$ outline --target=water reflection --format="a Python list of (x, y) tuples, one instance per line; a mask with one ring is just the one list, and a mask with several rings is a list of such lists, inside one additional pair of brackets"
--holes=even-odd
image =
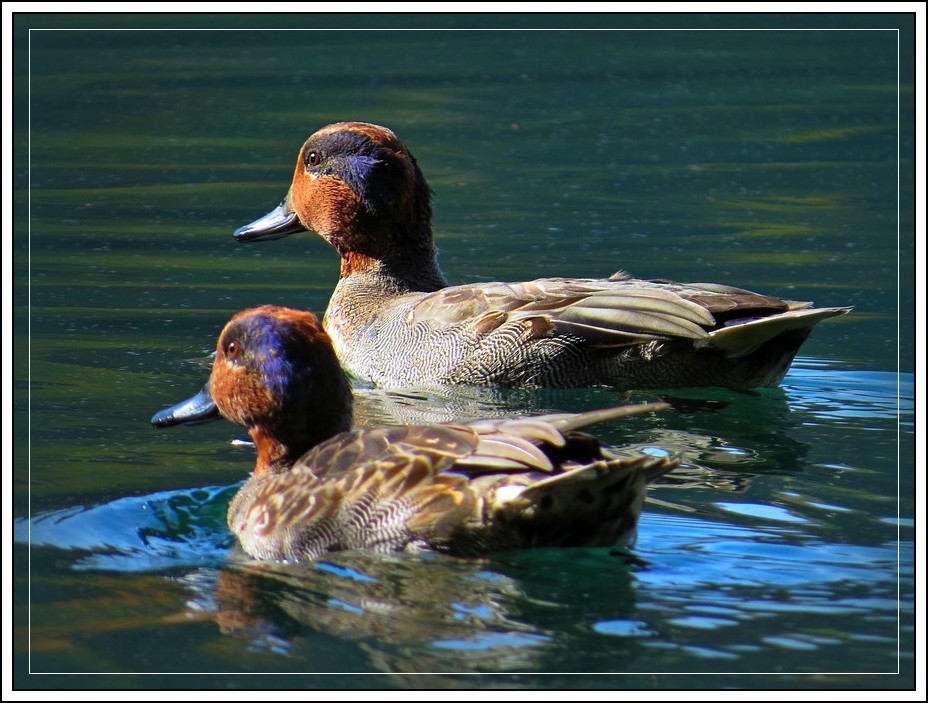
[(359, 554), (338, 554), (318, 563), (293, 565), (241, 562), (222, 570), (202, 569), (182, 579), (196, 593), (187, 604), (192, 615), (213, 618), (224, 634), (285, 652), (320, 631), (354, 643), (368, 656), (368, 667), (386, 672), (516, 671), (537, 669), (538, 654), (551, 642), (553, 634), (519, 620), (512, 612), (522, 594), (514, 580), (491, 570), (479, 561), (431, 557), (383, 556)]
[(541, 414), (552, 411), (540, 405), (530, 392), (493, 388), (471, 387), (466, 386), (441, 388), (418, 389), (412, 388), (401, 391), (394, 391), (356, 384), (353, 389), (355, 401), (354, 412), (354, 425), (363, 428), (391, 424), (427, 424), (456, 421), (460, 422), (493, 417)]
[(792, 370), (784, 390), (788, 395), (793, 408), (807, 412), (822, 421), (842, 425), (872, 427), (872, 420), (897, 420), (911, 427), (914, 410), (914, 377), (910, 374), (899, 374), (888, 372), (850, 372), (832, 369), (823, 380), (819, 365), (813, 360), (804, 360), (802, 364)]

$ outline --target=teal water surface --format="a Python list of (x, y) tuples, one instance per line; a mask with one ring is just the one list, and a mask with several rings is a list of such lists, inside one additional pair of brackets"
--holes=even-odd
[[(14, 258), (14, 675), (17, 688), (120, 687), (908, 688), (914, 681), (914, 400), (911, 69), (905, 16), (823, 16), (815, 22), (762, 17), (741, 20), (779, 31), (711, 31), (743, 27), (737, 16), (675, 18), (687, 31), (663, 31), (657, 18), (626, 18), (624, 24), (657, 31), (602, 31), (619, 17), (535, 17), (537, 27), (595, 27), (598, 31), (401, 31), (398, 27), (435, 27), (434, 17), (303, 17), (20, 16), (16, 28)], [(440, 264), (451, 283), (553, 276), (607, 276), (621, 268), (641, 277), (726, 283), (825, 306), (854, 305), (853, 314), (822, 323), (806, 344), (780, 388), (752, 393), (668, 388), (685, 410), (595, 429), (603, 441), (680, 452), (685, 464), (651, 489), (634, 551), (542, 550), (474, 559), (344, 554), (310, 565), (257, 565), (238, 556), (224, 520), (227, 502), (253, 465), (252, 449), (230, 443), (243, 433), (226, 422), (156, 432), (147, 424), (152, 413), (191, 395), (205, 381), (217, 334), (231, 313), (266, 302), (323, 311), (338, 275), (338, 255), (312, 234), (252, 246), (235, 244), (230, 232), (270, 210), (284, 196), (301, 141), (324, 124), (349, 118), (389, 125), (411, 149), (432, 186)], [(601, 407), (623, 399), (604, 389), (522, 392), (467, 389), (395, 393), (357, 388), (358, 422), (366, 425)], [(486, 27), (490, 18), (444, 18), (445, 27)], [(496, 26), (525, 26), (512, 16)]]

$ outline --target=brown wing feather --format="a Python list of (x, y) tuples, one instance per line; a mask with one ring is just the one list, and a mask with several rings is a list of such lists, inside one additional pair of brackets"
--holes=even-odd
[(615, 279), (543, 279), (522, 283), (490, 283), (450, 287), (424, 296), (411, 308), (405, 319), (407, 323), (425, 323), (441, 328), (468, 323), (479, 335), (489, 335), (517, 321), (535, 318), (544, 322), (531, 331), (536, 337), (548, 336), (553, 329), (558, 333), (587, 339), (595, 344), (630, 344), (657, 339), (682, 338), (696, 340), (705, 338), (710, 330), (718, 326), (717, 315), (723, 315), (726, 320), (743, 317), (770, 315), (790, 309), (790, 302), (736, 288), (714, 284), (680, 284), (667, 281), (646, 281), (619, 277)]
[(529, 318), (540, 318), (548, 322), (533, 330), (539, 337), (550, 334), (551, 330), (587, 339), (596, 344), (628, 344), (668, 338), (704, 339), (710, 331), (731, 320), (770, 316), (790, 310), (810, 307), (810, 303), (789, 301), (722, 284), (704, 283), (682, 284), (664, 280), (637, 280), (618, 275), (609, 279), (542, 279), (521, 283), (489, 283), (449, 287), (422, 297), (407, 314), (406, 322), (425, 322), (440, 327), (470, 323), (479, 334), (488, 334), (507, 324)]
[(417, 426), (390, 426), (345, 432), (319, 445), (306, 454), (295, 464), (294, 468), (307, 471), (318, 478), (339, 476), (364, 464), (386, 460), (397, 455), (419, 455), (427, 457), (440, 469), (450, 465), (454, 460), (473, 451), (479, 440), (473, 431), (463, 426), (437, 424)]

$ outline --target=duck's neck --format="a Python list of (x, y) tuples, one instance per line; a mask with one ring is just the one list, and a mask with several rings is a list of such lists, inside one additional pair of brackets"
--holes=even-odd
[(448, 285), (438, 266), (430, 222), (431, 210), (414, 204), (406, 210), (401, 210), (395, 217), (379, 219), (362, 215), (337, 236), (329, 239), (341, 255), (341, 281), (355, 279), (350, 286), (375, 287), (378, 295), (391, 297), (412, 292), (432, 292)]
[(348, 252), (342, 255), (340, 278), (340, 283), (345, 282), (345, 289), (373, 290), (379, 297), (392, 297), (412, 292), (431, 292), (448, 286), (448, 284), (437, 264), (433, 248), (428, 254), (420, 256), (410, 253), (406, 257), (386, 258), (376, 258), (355, 252)]
[(254, 474), (258, 475), (266, 473), (282, 473), (290, 470), (301, 457), (317, 445), (341, 433), (350, 429), (352, 421), (350, 398), (351, 391), (345, 382), (349, 399), (346, 410), (336, 403), (321, 410), (320, 414), (310, 423), (299, 422), (295, 416), (294, 422), (282, 422), (272, 430), (260, 425), (249, 427), (249, 434), (255, 446), (257, 456)]
[(254, 427), (249, 430), (249, 434), (256, 448), (257, 458), (254, 474), (259, 475), (266, 473), (281, 473), (290, 469), (296, 461), (309, 447), (292, 447), (281, 441), (275, 436), (261, 427)]

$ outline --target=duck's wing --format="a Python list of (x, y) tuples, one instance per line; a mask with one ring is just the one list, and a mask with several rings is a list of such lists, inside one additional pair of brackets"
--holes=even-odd
[(308, 473), (316, 481), (342, 476), (368, 464), (388, 465), (402, 457), (424, 461), (437, 473), (450, 470), (471, 476), (489, 473), (511, 473), (541, 471), (551, 473), (561, 470), (561, 463), (577, 459), (564, 453), (564, 449), (576, 430), (594, 424), (667, 409), (669, 405), (662, 403), (644, 403), (577, 413), (566, 413), (516, 418), (485, 419), (464, 423), (382, 427), (345, 432), (319, 445), (300, 458), (291, 470), (293, 474)]
[(411, 308), (406, 318), (406, 323), (423, 322), (439, 327), (467, 324), (483, 335), (510, 323), (520, 322), (537, 337), (548, 336), (552, 333), (571, 335), (604, 344), (632, 344), (657, 338), (682, 337), (693, 339), (704, 338), (714, 323), (712, 315), (705, 307), (658, 286), (642, 287), (607, 280), (581, 279), (541, 279), (522, 283), (487, 283), (446, 288), (423, 297)]
[(477, 434), (466, 426), (450, 424), (436, 424), (432, 425), (387, 426), (344, 432), (318, 445), (301, 457), (291, 469), (291, 473), (307, 472), (317, 479), (325, 479), (344, 475), (364, 465), (382, 463), (392, 460), (399, 456), (421, 457), (438, 471), (451, 466), (459, 458), (473, 452), (479, 442)]
[[(487, 283), (449, 287), (422, 297), (411, 306), (405, 318), (407, 323), (422, 322), (441, 328), (464, 324), (470, 325), (480, 334), (488, 334), (510, 323), (520, 323), (525, 328), (522, 337), (537, 338), (554, 335), (570, 335), (598, 345), (620, 345), (677, 338), (705, 342), (714, 331), (749, 321), (764, 319), (811, 308), (812, 303), (787, 300), (725, 285), (706, 283), (682, 284), (671, 281), (633, 279), (620, 272), (608, 279), (574, 279), (552, 278), (520, 283)], [(822, 318), (842, 314), (850, 308), (823, 308), (816, 317), (806, 312), (793, 316), (799, 324), (811, 327)]]
[[(291, 470), (293, 474), (308, 473), (315, 480), (329, 479), (345, 475), (365, 465), (391, 466), (398, 461), (417, 460), (425, 462), (433, 473), (454, 470), (469, 475), (491, 472), (553, 471), (555, 466), (540, 446), (547, 443), (548, 447), (559, 448), (565, 445), (564, 432), (557, 429), (561, 416), (514, 419), (482, 420), (464, 424), (443, 424), (383, 427), (345, 432), (317, 446), (298, 460)], [(624, 411), (614, 417), (633, 413)], [(635, 412), (647, 412), (655, 408), (649, 408)], [(575, 417), (570, 413), (563, 418)]]
[(465, 426), (476, 433), (478, 442), (472, 452), (457, 459), (452, 470), (465, 472), (471, 475), (529, 473), (537, 480), (537, 472), (542, 471), (553, 475), (571, 471), (575, 467), (604, 458), (602, 448), (597, 440), (576, 430), (603, 422), (622, 419), (635, 415), (662, 411), (671, 407), (665, 403), (644, 403), (577, 413), (565, 413), (519, 418), (482, 420), (469, 423)]

